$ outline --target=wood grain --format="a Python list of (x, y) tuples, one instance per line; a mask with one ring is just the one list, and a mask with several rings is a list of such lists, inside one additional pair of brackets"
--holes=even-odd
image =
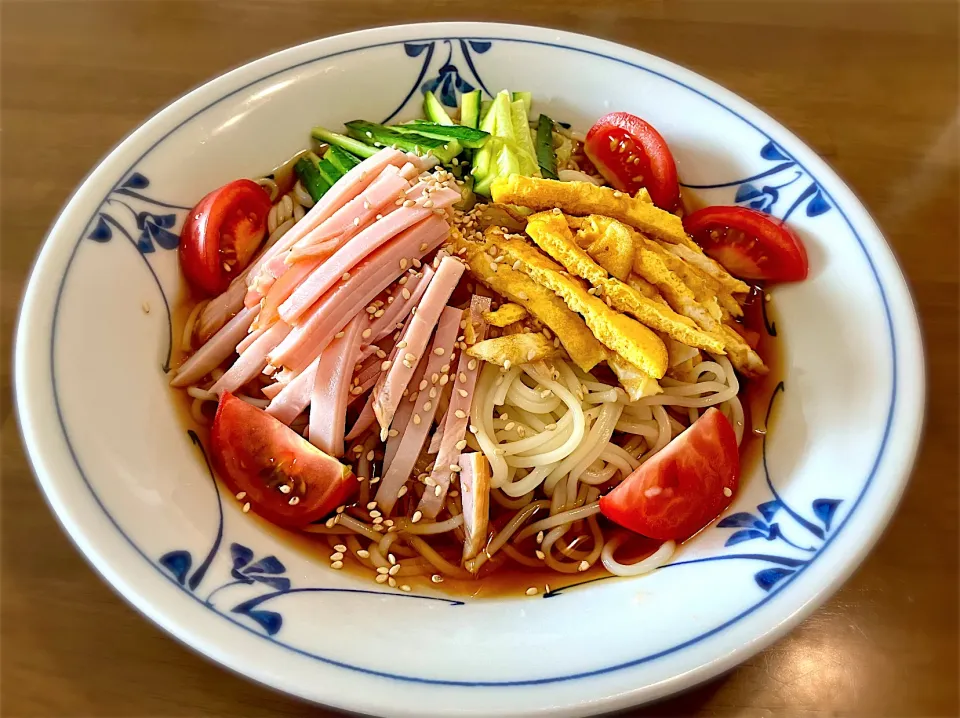
[(105, 586), (68, 542), (40, 495), (20, 446), (12, 403), (9, 360), (19, 296), (44, 232), (72, 189), (103, 154), (151, 113), (205, 79), (262, 54), (310, 39), (366, 26), (443, 18), (496, 20), (553, 26), (605, 37), (661, 55), (709, 76), (768, 111), (827, 158), (865, 202), (891, 241), (914, 291), (925, 334), (930, 391), (925, 440), (912, 482), (888, 531), (859, 571), (828, 603), (787, 637), (719, 680), (631, 715), (789, 716), (822, 715), (954, 716), (958, 714), (958, 191), (958, 19), (956, 2), (781, 0), (590, 0), (531, 0), (521, 3), (466, 3), (449, 0), (216, 2), (212, 0), (20, 1), (2, 2), (2, 155), (0, 159), (0, 244), (2, 479), (2, 584), (0, 588), (0, 712), (5, 716), (101, 716), (330, 715), (243, 681), (197, 656), (146, 622)]

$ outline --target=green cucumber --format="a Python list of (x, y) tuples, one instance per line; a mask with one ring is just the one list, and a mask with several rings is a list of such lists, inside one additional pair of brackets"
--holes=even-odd
[(429, 137), (412, 131), (408, 132), (401, 132), (394, 128), (387, 127), (379, 124), (360, 120), (345, 123), (350, 136), (359, 140), (379, 147), (392, 146), (403, 151), (415, 153), (419, 155), (434, 154), (442, 163), (448, 163), (462, 151), (462, 147), (458, 141)]
[(553, 136), (554, 124), (551, 118), (544, 114), (540, 114), (538, 122), (536, 148), (537, 161), (543, 177), (554, 180), (558, 179), (557, 168), (557, 160), (553, 145)]
[(540, 173), (536, 158), (536, 152), (533, 142), (525, 103), (521, 100), (511, 101), (511, 120), (515, 138), (515, 142), (518, 147), (520, 154), (521, 168), (520, 172), (525, 175), (539, 177)]
[(467, 127), (478, 128), (479, 124), (479, 120), (481, 99), (481, 90), (474, 90), (474, 91), (463, 94), (461, 98), (460, 124)]
[(336, 168), (341, 176), (361, 162), (352, 154), (335, 145), (331, 145), (325, 154), (324, 159), (329, 160)]
[(404, 134), (418, 134), (442, 140), (457, 140), (461, 146), (472, 149), (480, 149), (489, 137), (489, 133), (477, 129), (455, 125), (444, 125), (420, 120), (405, 125), (393, 126), (388, 128)]
[(490, 108), (492, 105), (492, 100), (483, 100), (480, 104), (479, 122), (479, 126), (482, 130), (485, 118), (488, 116)]
[(525, 111), (529, 114), (532, 108), (532, 92), (521, 91), (521, 92), (512, 92), (512, 101), (522, 101), (525, 107)]
[(311, 136), (315, 139), (330, 145), (339, 147), (357, 156), (364, 158), (370, 157), (377, 153), (378, 148), (372, 147), (349, 137), (325, 129), (325, 128), (317, 126), (311, 130)]
[(425, 116), (431, 121), (443, 125), (455, 125), (454, 121), (451, 119), (441, 103), (432, 91), (425, 91), (423, 106)]
[(319, 200), (332, 186), (318, 170), (319, 159), (314, 153), (310, 152), (297, 160), (294, 167), (294, 171), (304, 188), (308, 192), (315, 202)]

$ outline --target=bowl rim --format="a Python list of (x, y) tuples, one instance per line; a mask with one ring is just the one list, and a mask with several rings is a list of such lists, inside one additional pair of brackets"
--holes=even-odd
[[(24, 350), (35, 280), (55, 250), (49, 240), (64, 231), (59, 224), (89, 180), (126, 148), (136, 146), (139, 135), (147, 135), (167, 117), (176, 118), (190, 102), (209, 94), (213, 99), (166, 131), (131, 164), (124, 176), (176, 130), (212, 106), (272, 76), (333, 57), (401, 43), (459, 37), (545, 46), (583, 53), (639, 69), (685, 87), (730, 112), (769, 139), (771, 129), (810, 156), (796, 162), (813, 177), (826, 177), (836, 188), (825, 191), (862, 247), (883, 300), (892, 352), (892, 397), (881, 447), (872, 468), (848, 514), (827, 539), (817, 557), (826, 549), (857, 509), (880, 466), (896, 413), (910, 412), (905, 420), (914, 431), (895, 440), (902, 447), (898, 466), (894, 468), (895, 485), (871, 523), (867, 536), (858, 536), (856, 550), (833, 560), (835, 571), (807, 600), (721, 659), (699, 664), (691, 671), (619, 696), (608, 696), (593, 708), (607, 710), (652, 700), (713, 677), (745, 660), (786, 633), (816, 608), (846, 580), (878, 540), (900, 500), (915, 460), (922, 432), (926, 389), (922, 345), (915, 306), (904, 276), (879, 228), (849, 187), (800, 139), (760, 109), (705, 77), (669, 61), (628, 46), (580, 34), (522, 25), (472, 22), (435, 22), (382, 26), (313, 40), (243, 63), (200, 84), (161, 108), (131, 131), (95, 164), (67, 199), (46, 234), (29, 274), (17, 324), (14, 348), (14, 404), (22, 439), (30, 465), (57, 520), (88, 562), (115, 591), (175, 638), (233, 671), (271, 687), (277, 687), (212, 645), (207, 645), (175, 617), (169, 615), (122, 575), (87, 540), (84, 524), (73, 522), (57, 496), (57, 478), (44, 470), (23, 417), (31, 414), (30, 403), (19, 390), (27, 360)], [(462, 686), (535, 684), (579, 679), (627, 668), (688, 647), (742, 620), (772, 599), (779, 589), (738, 615), (702, 635), (659, 654), (585, 673), (541, 680), (471, 684), (389, 676), (415, 682)], [(335, 42), (357, 41), (347, 49), (327, 54), (318, 54), (265, 74), (252, 73), (252, 68)], [(915, 396), (898, 395), (898, 348), (920, 358), (914, 382), (919, 390)], [(872, 256), (843, 207), (853, 208), (859, 224), (877, 235), (879, 256)], [(885, 263), (891, 282), (899, 279), (897, 304), (891, 310), (887, 290), (873, 260)], [(77, 469), (106, 516), (114, 522), (85, 477), (56, 406), (62, 430)], [(234, 80), (251, 73), (251, 81), (229, 90)], [(114, 527), (138, 553), (139, 549), (116, 522)], [(332, 703), (348, 709), (357, 709), (357, 701)], [(287, 691), (312, 701), (318, 698), (283, 687)], [(743, 111), (755, 116), (767, 130), (743, 115)], [(353, 666), (343, 666), (380, 676), (384, 674)], [(896, 404), (901, 397), (910, 405), (898, 410)], [(386, 39), (362, 45), (364, 39)], [(903, 336), (897, 342), (893, 324)], [(304, 653), (290, 646), (279, 644), (288, 650)], [(803, 571), (785, 580), (784, 587)], [(60, 299), (54, 309), (54, 327)], [(665, 72), (643, 64), (659, 65)], [(834, 193), (844, 195), (838, 203)], [(324, 658), (327, 664), (342, 665)], [(694, 80), (701, 88), (686, 83)]]

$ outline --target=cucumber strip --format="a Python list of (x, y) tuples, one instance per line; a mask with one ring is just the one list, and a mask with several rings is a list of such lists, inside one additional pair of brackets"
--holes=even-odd
[(494, 129), (492, 133), (498, 136), (516, 142), (516, 138), (511, 113), (511, 104), (510, 95), (506, 90), (499, 92), (490, 111), (490, 115), (493, 119)]
[(470, 92), (463, 94), (461, 98), (460, 124), (467, 127), (478, 128), (481, 102), (481, 90), (475, 90)]
[(557, 168), (557, 159), (553, 144), (553, 134), (554, 124), (551, 118), (544, 114), (540, 114), (538, 122), (536, 148), (537, 161), (543, 177), (554, 180), (558, 179)]
[(337, 169), (341, 176), (360, 163), (360, 160), (350, 153), (335, 145), (331, 145), (325, 155), (324, 159), (329, 160)]
[(316, 202), (329, 190), (331, 186), (321, 174), (317, 168), (320, 159), (312, 152), (306, 154), (297, 161), (294, 166), (294, 171), (303, 186), (314, 200)]
[(484, 128), (484, 123), (489, 114), (489, 111), (492, 105), (493, 100), (482, 100), (480, 104), (479, 122), (478, 126), (482, 129)]
[(378, 148), (373, 147), (346, 136), (328, 130), (322, 127), (316, 126), (311, 131), (311, 136), (315, 139), (330, 145), (339, 147), (361, 158), (367, 158), (372, 156), (377, 153)]
[(533, 143), (526, 106), (522, 100), (516, 100), (511, 103), (511, 118), (516, 144), (519, 149), (521, 172), (528, 176), (539, 177), (540, 173), (536, 158), (536, 151)]
[(522, 101), (524, 104), (526, 112), (529, 114), (532, 108), (532, 92), (521, 91), (512, 93), (512, 101)]
[(426, 91), (424, 94), (424, 101), (423, 103), (424, 113), (430, 121), (443, 125), (454, 125), (455, 123), (449, 116), (442, 104), (432, 91)]
[(433, 154), (444, 163), (448, 163), (462, 151), (462, 147), (457, 140), (449, 140), (430, 137), (414, 132), (406, 133), (375, 123), (359, 120), (345, 123), (350, 136), (362, 141), (381, 146), (394, 146), (401, 150), (415, 153), (419, 155)]
[(390, 129), (405, 134), (418, 134), (442, 140), (456, 140), (464, 147), (475, 149), (482, 147), (490, 135), (486, 132), (476, 129), (455, 125), (442, 125), (430, 122), (419, 121), (408, 124), (388, 127)]

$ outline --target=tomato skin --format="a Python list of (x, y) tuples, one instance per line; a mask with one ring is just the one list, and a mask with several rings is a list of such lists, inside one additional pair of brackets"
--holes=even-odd
[(805, 248), (798, 235), (784, 222), (765, 213), (744, 207), (730, 206), (711, 206), (699, 210), (684, 218), (684, 228), (703, 249), (706, 254), (718, 262), (733, 275), (743, 279), (770, 282), (783, 282), (802, 281), (808, 276), (809, 266)]
[[(250, 502), (250, 510), (277, 525), (289, 528), (301, 527), (320, 519), (348, 501), (359, 485), (352, 471), (335, 459), (328, 456), (269, 414), (225, 391), (221, 397), (211, 431), (211, 459), (215, 470), (234, 495), (245, 492), (241, 503)], [(266, 484), (272, 478), (298, 485), (302, 480), (307, 490), (302, 494), (296, 488), (287, 494)], [(289, 503), (293, 496), (299, 497), (294, 506)]]
[(633, 195), (643, 187), (647, 189), (654, 204), (667, 211), (674, 211), (679, 204), (680, 194), (676, 164), (665, 140), (652, 126), (640, 118), (625, 112), (615, 112), (600, 118), (587, 134), (584, 149), (587, 156), (604, 178), (615, 188)]
[[(654, 539), (684, 541), (707, 525), (729, 505), (738, 486), (740, 473), (739, 453), (735, 433), (728, 419), (717, 408), (709, 408), (695, 423), (637, 469), (612, 490), (599, 499), (601, 513), (614, 522), (635, 532)], [(724, 489), (729, 489), (731, 496), (725, 496)]]
[(205, 196), (188, 215), (181, 231), (179, 249), (180, 265), (189, 283), (196, 289), (206, 295), (213, 296), (223, 292), (233, 278), (247, 266), (263, 239), (271, 204), (269, 197), (261, 186), (249, 179), (241, 179), (227, 184)]

